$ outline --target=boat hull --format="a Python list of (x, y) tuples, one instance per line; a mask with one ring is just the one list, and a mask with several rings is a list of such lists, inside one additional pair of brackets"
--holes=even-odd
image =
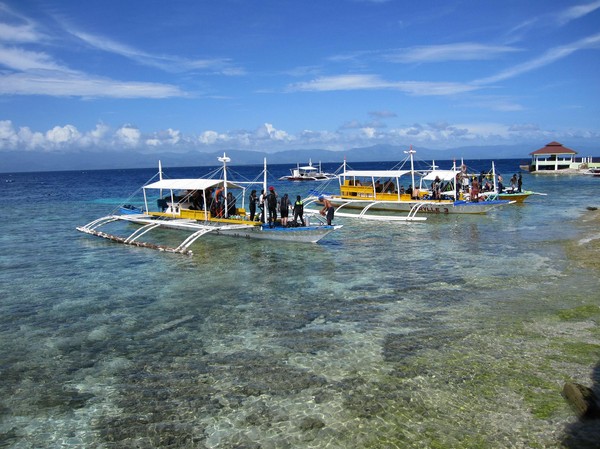
[(326, 225), (314, 226), (284, 227), (277, 224), (273, 228), (269, 228), (268, 224), (263, 225), (255, 224), (235, 224), (227, 225), (222, 222), (202, 221), (188, 219), (172, 218), (163, 218), (159, 220), (154, 217), (144, 214), (135, 215), (129, 214), (118, 216), (118, 219), (142, 225), (155, 224), (159, 223), (162, 228), (182, 230), (193, 232), (200, 230), (207, 229), (210, 234), (232, 237), (307, 243), (316, 243), (334, 230), (341, 228), (341, 225), (330, 226)]
[(513, 201), (517, 203), (522, 203), (530, 196), (534, 194), (534, 192), (526, 191), (522, 191), (524, 192), (510, 193), (502, 193), (498, 195), (498, 199)]
[(218, 231), (214, 234), (232, 237), (250, 238), (254, 239), (284, 241), (303, 243), (316, 243), (332, 231), (341, 227), (340, 225), (333, 226), (310, 226), (294, 228), (287, 228), (279, 226), (270, 229), (267, 224), (266, 226), (256, 226), (252, 228), (240, 229), (224, 229)]
[(372, 200), (348, 200), (341, 198), (332, 197), (327, 199), (338, 209), (347, 209), (364, 210), (366, 207), (370, 211), (405, 213), (413, 211), (418, 205), (418, 213), (441, 214), (484, 214), (497, 207), (505, 205), (509, 203), (508, 201), (483, 201), (479, 202), (453, 201), (442, 200), (438, 201), (381, 201), (375, 202)]

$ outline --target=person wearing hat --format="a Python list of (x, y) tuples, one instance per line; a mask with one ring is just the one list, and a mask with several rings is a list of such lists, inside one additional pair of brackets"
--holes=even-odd
[(330, 201), (326, 198), (323, 196), (318, 197), (319, 201), (323, 203), (323, 207), (320, 212), (321, 216), (326, 216), (327, 221), (327, 225), (331, 226), (332, 225), (332, 221), (334, 218), (334, 208)]
[(277, 195), (273, 186), (269, 186), (269, 194), (267, 195), (267, 199), (268, 217), (269, 227), (273, 227), (277, 219), (277, 208), (278, 206)]

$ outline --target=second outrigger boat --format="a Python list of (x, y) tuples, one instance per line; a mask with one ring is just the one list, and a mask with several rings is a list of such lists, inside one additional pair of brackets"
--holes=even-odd
[[(233, 182), (227, 179), (227, 164), (230, 160), (225, 154), (218, 160), (223, 163), (222, 177), (212, 178), (174, 179), (163, 178), (162, 170), (159, 165), (159, 179), (143, 186), (143, 207), (128, 204), (120, 207), (119, 212), (97, 219), (83, 226), (77, 227), (79, 231), (108, 239), (116, 242), (174, 252), (191, 254), (190, 246), (199, 238), (207, 234), (227, 236), (295, 242), (316, 243), (330, 233), (342, 227), (341, 225), (326, 225), (322, 224), (302, 226), (284, 227), (278, 222), (271, 225), (260, 222), (258, 214), (252, 222), (247, 215), (244, 207), (245, 193), (244, 184), (258, 184), (258, 182)], [(138, 240), (152, 230), (161, 228), (185, 231), (189, 234), (178, 247), (171, 247)], [(98, 228), (116, 222), (124, 222), (142, 225), (132, 233), (125, 237), (103, 232)], [(242, 209), (234, 206), (232, 191), (241, 189)], [(210, 208), (214, 192), (215, 196), (221, 195), (223, 201), (218, 209)], [(263, 187), (266, 192), (266, 159), (265, 161)], [(155, 199), (156, 207), (150, 207)]]
[(278, 180), (299, 181), (327, 181), (338, 177), (334, 174), (330, 173), (326, 173), (322, 171), (320, 162), (318, 168), (313, 165), (311, 160), (309, 160), (309, 164), (306, 166), (301, 166), (297, 164), (296, 168), (290, 169), (290, 175), (283, 176)]
[[(457, 187), (456, 183), (462, 172), (458, 169), (444, 170), (429, 170), (422, 172), (415, 172), (413, 157), (415, 151), (411, 148), (408, 152), (411, 166), (408, 170), (347, 170), (345, 160), (343, 171), (339, 176), (340, 194), (325, 195), (335, 208), (335, 215), (376, 220), (425, 220), (416, 214), (422, 213), (439, 214), (485, 214), (491, 210), (511, 203), (511, 201), (485, 198), (476, 198), (472, 200)], [(403, 184), (409, 184), (409, 188), (404, 189)], [(398, 213), (408, 213), (404, 216), (398, 216)], [(356, 212), (345, 212), (351, 208)], [(420, 183), (417, 187), (415, 176)], [(372, 210), (380, 213), (372, 214)], [(392, 212), (396, 215), (386, 215)], [(312, 200), (317, 201), (315, 196)]]

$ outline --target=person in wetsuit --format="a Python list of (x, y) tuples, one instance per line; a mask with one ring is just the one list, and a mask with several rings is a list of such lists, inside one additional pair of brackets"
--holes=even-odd
[(258, 201), (257, 193), (256, 190), (252, 190), (249, 199), (249, 201), (250, 221), (254, 221), (256, 212), (256, 205)]
[(293, 207), (294, 221), (296, 223), (298, 223), (298, 218), (300, 218), (302, 226), (305, 226), (305, 222), (303, 216), (303, 202), (300, 195), (297, 195), (297, 197)]

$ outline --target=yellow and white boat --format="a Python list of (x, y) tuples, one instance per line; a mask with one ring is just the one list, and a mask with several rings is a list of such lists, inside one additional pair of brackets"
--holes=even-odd
[[(375, 220), (403, 220), (407, 221), (426, 220), (418, 213), (439, 214), (485, 214), (491, 210), (512, 203), (506, 200), (477, 198), (472, 201), (460, 192), (456, 185), (461, 171), (457, 169), (445, 170), (430, 170), (423, 172), (416, 172), (414, 168), (413, 155), (415, 151), (411, 148), (408, 152), (411, 165), (410, 170), (348, 170), (344, 160), (343, 172), (339, 176), (340, 194), (325, 195), (334, 207), (336, 216), (354, 217)], [(434, 182), (440, 184), (435, 188), (431, 188)], [(404, 189), (403, 185), (409, 185), (408, 189)], [(355, 212), (345, 212), (350, 209)], [(397, 215), (404, 212), (407, 215)]]
[[(261, 239), (292, 242), (315, 243), (330, 233), (340, 228), (342, 225), (313, 225), (290, 227), (283, 227), (279, 223), (267, 224), (249, 218), (244, 207), (246, 184), (257, 184), (257, 182), (232, 182), (227, 179), (227, 164), (230, 160), (225, 154), (218, 160), (223, 163), (222, 178), (164, 179), (159, 165), (159, 180), (142, 186), (144, 208), (121, 207), (121, 213), (104, 216), (76, 229), (82, 232), (109, 239), (121, 243), (154, 248), (171, 252), (190, 253), (189, 247), (199, 238), (207, 234), (223, 236)], [(189, 234), (178, 247), (169, 247), (138, 240), (150, 231), (161, 228), (181, 230)], [(112, 222), (126, 222), (142, 225), (134, 232), (124, 237), (103, 232), (98, 229)], [(231, 208), (228, 202), (228, 193), (236, 191), (241, 192), (242, 208)], [(213, 192), (221, 191), (223, 200), (218, 208), (213, 206)], [(266, 159), (265, 161), (263, 186), (266, 192)]]

